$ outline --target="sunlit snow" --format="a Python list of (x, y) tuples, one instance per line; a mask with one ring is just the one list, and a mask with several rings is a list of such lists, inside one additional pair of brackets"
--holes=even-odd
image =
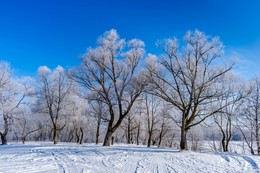
[(24, 145), (12, 143), (11, 145), (0, 146), (0, 172), (11, 173), (17, 172), (22, 173), (38, 172), (51, 173), (61, 173), (65, 172), (70, 173), (133, 173), (141, 173), (158, 172), (162, 173), (167, 172), (189, 173), (196, 172), (200, 173), (207, 172), (227, 172), (232, 173), (245, 172), (249, 173), (260, 172), (260, 157), (248, 155), (240, 155), (228, 153), (226, 154), (222, 153), (204, 152), (179, 151), (172, 149), (168, 149), (148, 148), (144, 146), (128, 145), (119, 145), (119, 144), (109, 147), (103, 147), (99, 145), (89, 144), (82, 145), (67, 143), (61, 143), (57, 145), (45, 142), (43, 143), (29, 143)]

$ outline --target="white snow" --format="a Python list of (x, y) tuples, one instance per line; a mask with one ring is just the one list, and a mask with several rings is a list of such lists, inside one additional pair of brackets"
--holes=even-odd
[(0, 146), (0, 173), (29, 173), (33, 172), (52, 173), (118, 173), (142, 173), (157, 172), (162, 173), (166, 172), (191, 173), (196, 172), (200, 173), (207, 172), (219, 172), (223, 173), (226, 172), (233, 173), (245, 172), (247, 173), (260, 172), (260, 157), (249, 155), (241, 155), (229, 153), (198, 152), (184, 151), (181, 152), (173, 149), (168, 149), (148, 148), (144, 146), (128, 145), (122, 145), (118, 144), (110, 147), (103, 147), (99, 145), (89, 144), (82, 145), (67, 143), (62, 143), (55, 145), (46, 142), (38, 143), (33, 143), (31, 142), (25, 145), (13, 143), (9, 145)]

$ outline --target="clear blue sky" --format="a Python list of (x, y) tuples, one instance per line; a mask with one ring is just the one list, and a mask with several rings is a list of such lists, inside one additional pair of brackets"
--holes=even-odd
[(238, 70), (245, 74), (260, 73), (260, 28), (260, 0), (171, 0), (103, 0), (94, 0), (92, 1), (84, 0), (4, 0), (0, 2), (0, 60), (8, 61), (17, 74), (24, 75), (35, 75), (39, 65), (46, 65), (51, 68), (61, 65), (65, 67), (77, 66), (80, 62), (79, 58), (86, 50), (90, 46), (95, 47), (97, 38), (105, 31), (115, 27), (123, 38), (130, 39), (135, 37), (143, 40), (146, 44), (146, 48), (147, 52), (153, 53), (157, 52), (155, 44), (156, 40), (175, 36), (181, 39), (187, 30), (191, 30), (198, 29), (212, 36), (219, 35), (226, 48), (227, 55), (238, 55), (242, 59)]

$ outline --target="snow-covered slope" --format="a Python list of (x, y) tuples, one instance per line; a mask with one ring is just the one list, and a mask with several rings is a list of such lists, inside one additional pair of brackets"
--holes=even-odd
[(147, 148), (143, 146), (127, 145), (117, 145), (109, 147), (104, 147), (93, 145), (82, 145), (62, 143), (57, 145), (54, 145), (50, 143), (28, 143), (30, 144), (23, 145), (13, 144), (4, 146), (0, 146), (0, 172), (12, 173), (17, 172), (29, 173), (31, 172), (54, 173), (61, 173), (65, 172), (72, 173), (110, 173), (108, 172), (115, 173), (128, 173), (171, 172), (187, 173), (198, 172), (200, 173), (205, 172), (223, 172), (235, 173), (242, 172), (248, 173), (253, 172), (260, 172), (260, 157), (247, 155), (239, 155), (228, 153), (202, 153), (186, 151), (182, 152), (171, 149), (167, 149)]

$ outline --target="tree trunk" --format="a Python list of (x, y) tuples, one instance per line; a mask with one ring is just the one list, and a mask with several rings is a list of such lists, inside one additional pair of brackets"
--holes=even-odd
[(54, 144), (56, 144), (58, 143), (58, 130), (56, 126), (54, 126), (54, 130), (53, 128), (54, 132), (53, 138)]
[(113, 132), (112, 133), (112, 128), (110, 127), (109, 126), (104, 140), (103, 146), (110, 146), (111, 144), (111, 139)]
[(228, 152), (226, 150), (225, 137), (223, 134), (221, 142), (222, 146), (223, 152)]
[(171, 139), (169, 147), (172, 148), (173, 147), (174, 137), (175, 139), (175, 134), (173, 134)]
[(256, 125), (256, 130), (255, 131), (256, 135), (255, 133), (256, 138), (257, 150), (257, 154), (260, 155), (260, 142), (259, 135), (259, 131), (258, 118), (255, 120), (257, 120)]
[(253, 144), (254, 144), (253, 135), (254, 137), (253, 131), (251, 131), (250, 145), (250, 151), (252, 155), (255, 155)]
[[(76, 143), (79, 143), (80, 141), (80, 135), (78, 133), (78, 129), (75, 130), (76, 138)], [(80, 133), (80, 132), (79, 131), (79, 133)]]
[(186, 120), (185, 115), (183, 115), (182, 120), (181, 134), (180, 149), (183, 150), (188, 150), (187, 139), (187, 134), (188, 130), (186, 128)]
[(130, 116), (128, 116), (128, 120), (127, 131), (127, 144), (130, 144), (131, 142), (131, 121)]
[(82, 127), (80, 127), (80, 130), (81, 134), (79, 144), (82, 144), (83, 138), (84, 137), (84, 133)]
[(164, 130), (165, 123), (163, 122), (161, 126), (161, 128), (159, 136), (159, 141), (157, 147), (160, 147), (162, 142), (162, 140), (164, 136), (166, 133), (165, 132), (165, 128)]
[(162, 140), (163, 136), (163, 129), (162, 129), (159, 135), (159, 141), (157, 147), (160, 147), (161, 145)]
[(257, 150), (257, 154), (260, 155), (260, 143), (258, 135), (256, 135), (257, 137), (256, 138)]
[(96, 136), (96, 144), (100, 143), (99, 142), (99, 137), (100, 133), (99, 135), (100, 127), (100, 123), (99, 121), (97, 125)]
[(137, 145), (139, 145), (139, 141), (140, 133), (140, 126), (137, 127), (137, 132), (136, 141)]
[(73, 138), (74, 138), (73, 131), (72, 129), (69, 133), (68, 140), (70, 142), (72, 142)]
[(183, 150), (188, 150), (187, 141), (187, 131), (186, 130), (182, 130), (181, 133), (181, 134), (180, 149)]
[(6, 145), (7, 143), (7, 134), (9, 129), (8, 118), (8, 114), (4, 113), (3, 115), (4, 123), (4, 132), (2, 133), (0, 132), (1, 137), (2, 145)]
[(230, 125), (228, 132), (229, 130), (228, 135), (226, 139), (225, 148), (224, 152), (228, 152), (229, 148), (229, 143), (231, 139), (232, 135), (231, 128), (231, 122)]
[(152, 134), (154, 133), (150, 132), (149, 133), (147, 147), (149, 147), (151, 146), (152, 138)]
[(22, 143), (25, 144), (26, 137), (24, 137), (26, 136), (22, 137)]
[(7, 133), (1, 134), (3, 133), (0, 133), (1, 137), (2, 145), (6, 145), (7, 143)]

